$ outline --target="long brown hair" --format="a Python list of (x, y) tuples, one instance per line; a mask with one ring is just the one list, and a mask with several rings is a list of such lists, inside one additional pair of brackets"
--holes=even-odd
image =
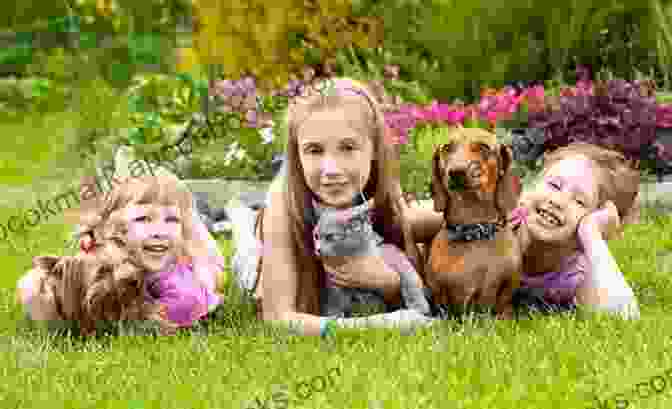
[(401, 224), (405, 252), (419, 261), (419, 253), (404, 214), (399, 183), (399, 167), (391, 146), (384, 143), (385, 126), (381, 109), (370, 88), (363, 83), (347, 78), (336, 78), (337, 83), (355, 91), (360, 95), (308, 93), (299, 98), (288, 108), (286, 120), (287, 126), (287, 195), (293, 246), (298, 275), (298, 286), (296, 306), (299, 311), (319, 315), (319, 290), (324, 284), (324, 269), (316, 256), (310, 250), (310, 233), (307, 228), (306, 219), (306, 209), (312, 208), (311, 192), (306, 183), (298, 149), (298, 130), (302, 122), (314, 112), (354, 104), (358, 107), (374, 149), (369, 179), (363, 190), (366, 197), (374, 199), (374, 206), (386, 225)]

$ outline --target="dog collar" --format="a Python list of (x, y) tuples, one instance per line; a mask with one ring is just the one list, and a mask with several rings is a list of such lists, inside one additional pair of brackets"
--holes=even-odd
[(488, 223), (464, 224), (446, 224), (446, 228), (449, 236), (449, 240), (454, 241), (469, 242), (479, 240), (490, 240), (494, 238), (496, 232), (498, 231), (499, 223), (495, 222), (490, 222)]

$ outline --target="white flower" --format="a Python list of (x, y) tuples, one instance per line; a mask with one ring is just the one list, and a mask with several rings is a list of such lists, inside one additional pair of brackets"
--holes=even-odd
[(241, 160), (246, 157), (246, 151), (239, 146), (238, 142), (234, 142), (234, 143), (230, 145), (228, 150), (224, 156), (224, 161), (226, 165), (229, 165), (234, 158)]
[(271, 126), (272, 127), (262, 128), (260, 131), (263, 139), (263, 143), (265, 144), (269, 144), (273, 142), (275, 136), (273, 131), (273, 127)]

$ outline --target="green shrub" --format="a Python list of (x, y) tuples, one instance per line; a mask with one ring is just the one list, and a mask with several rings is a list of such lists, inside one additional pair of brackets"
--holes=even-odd
[[(668, 0), (638, 3), (609, 0), (586, 2), (576, 0), (554, 4), (551, 8), (545, 0), (484, 0), (480, 1), (434, 0), (427, 2), (408, 0), (377, 2), (372, 0), (368, 3), (378, 3), (385, 22), (385, 49), (405, 48), (415, 50), (393, 62), (402, 66), (402, 74), (422, 82), (430, 91), (432, 97), (445, 101), (464, 97), (468, 103), (477, 99), (481, 88), (487, 86), (498, 88), (508, 81), (548, 79), (557, 72), (570, 74), (575, 63), (591, 64), (596, 71), (607, 69), (617, 73), (624, 78), (633, 78), (636, 70), (647, 73), (671, 54), (672, 40), (662, 41), (667, 34), (672, 14)], [(421, 70), (421, 60), (437, 63), (439, 69), (428, 72)]]

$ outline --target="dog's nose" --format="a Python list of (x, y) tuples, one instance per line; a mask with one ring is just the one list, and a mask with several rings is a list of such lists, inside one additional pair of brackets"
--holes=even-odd
[(451, 169), (448, 173), (450, 178), (453, 179), (462, 180), (466, 180), (467, 176), (467, 172), (466, 169)]

